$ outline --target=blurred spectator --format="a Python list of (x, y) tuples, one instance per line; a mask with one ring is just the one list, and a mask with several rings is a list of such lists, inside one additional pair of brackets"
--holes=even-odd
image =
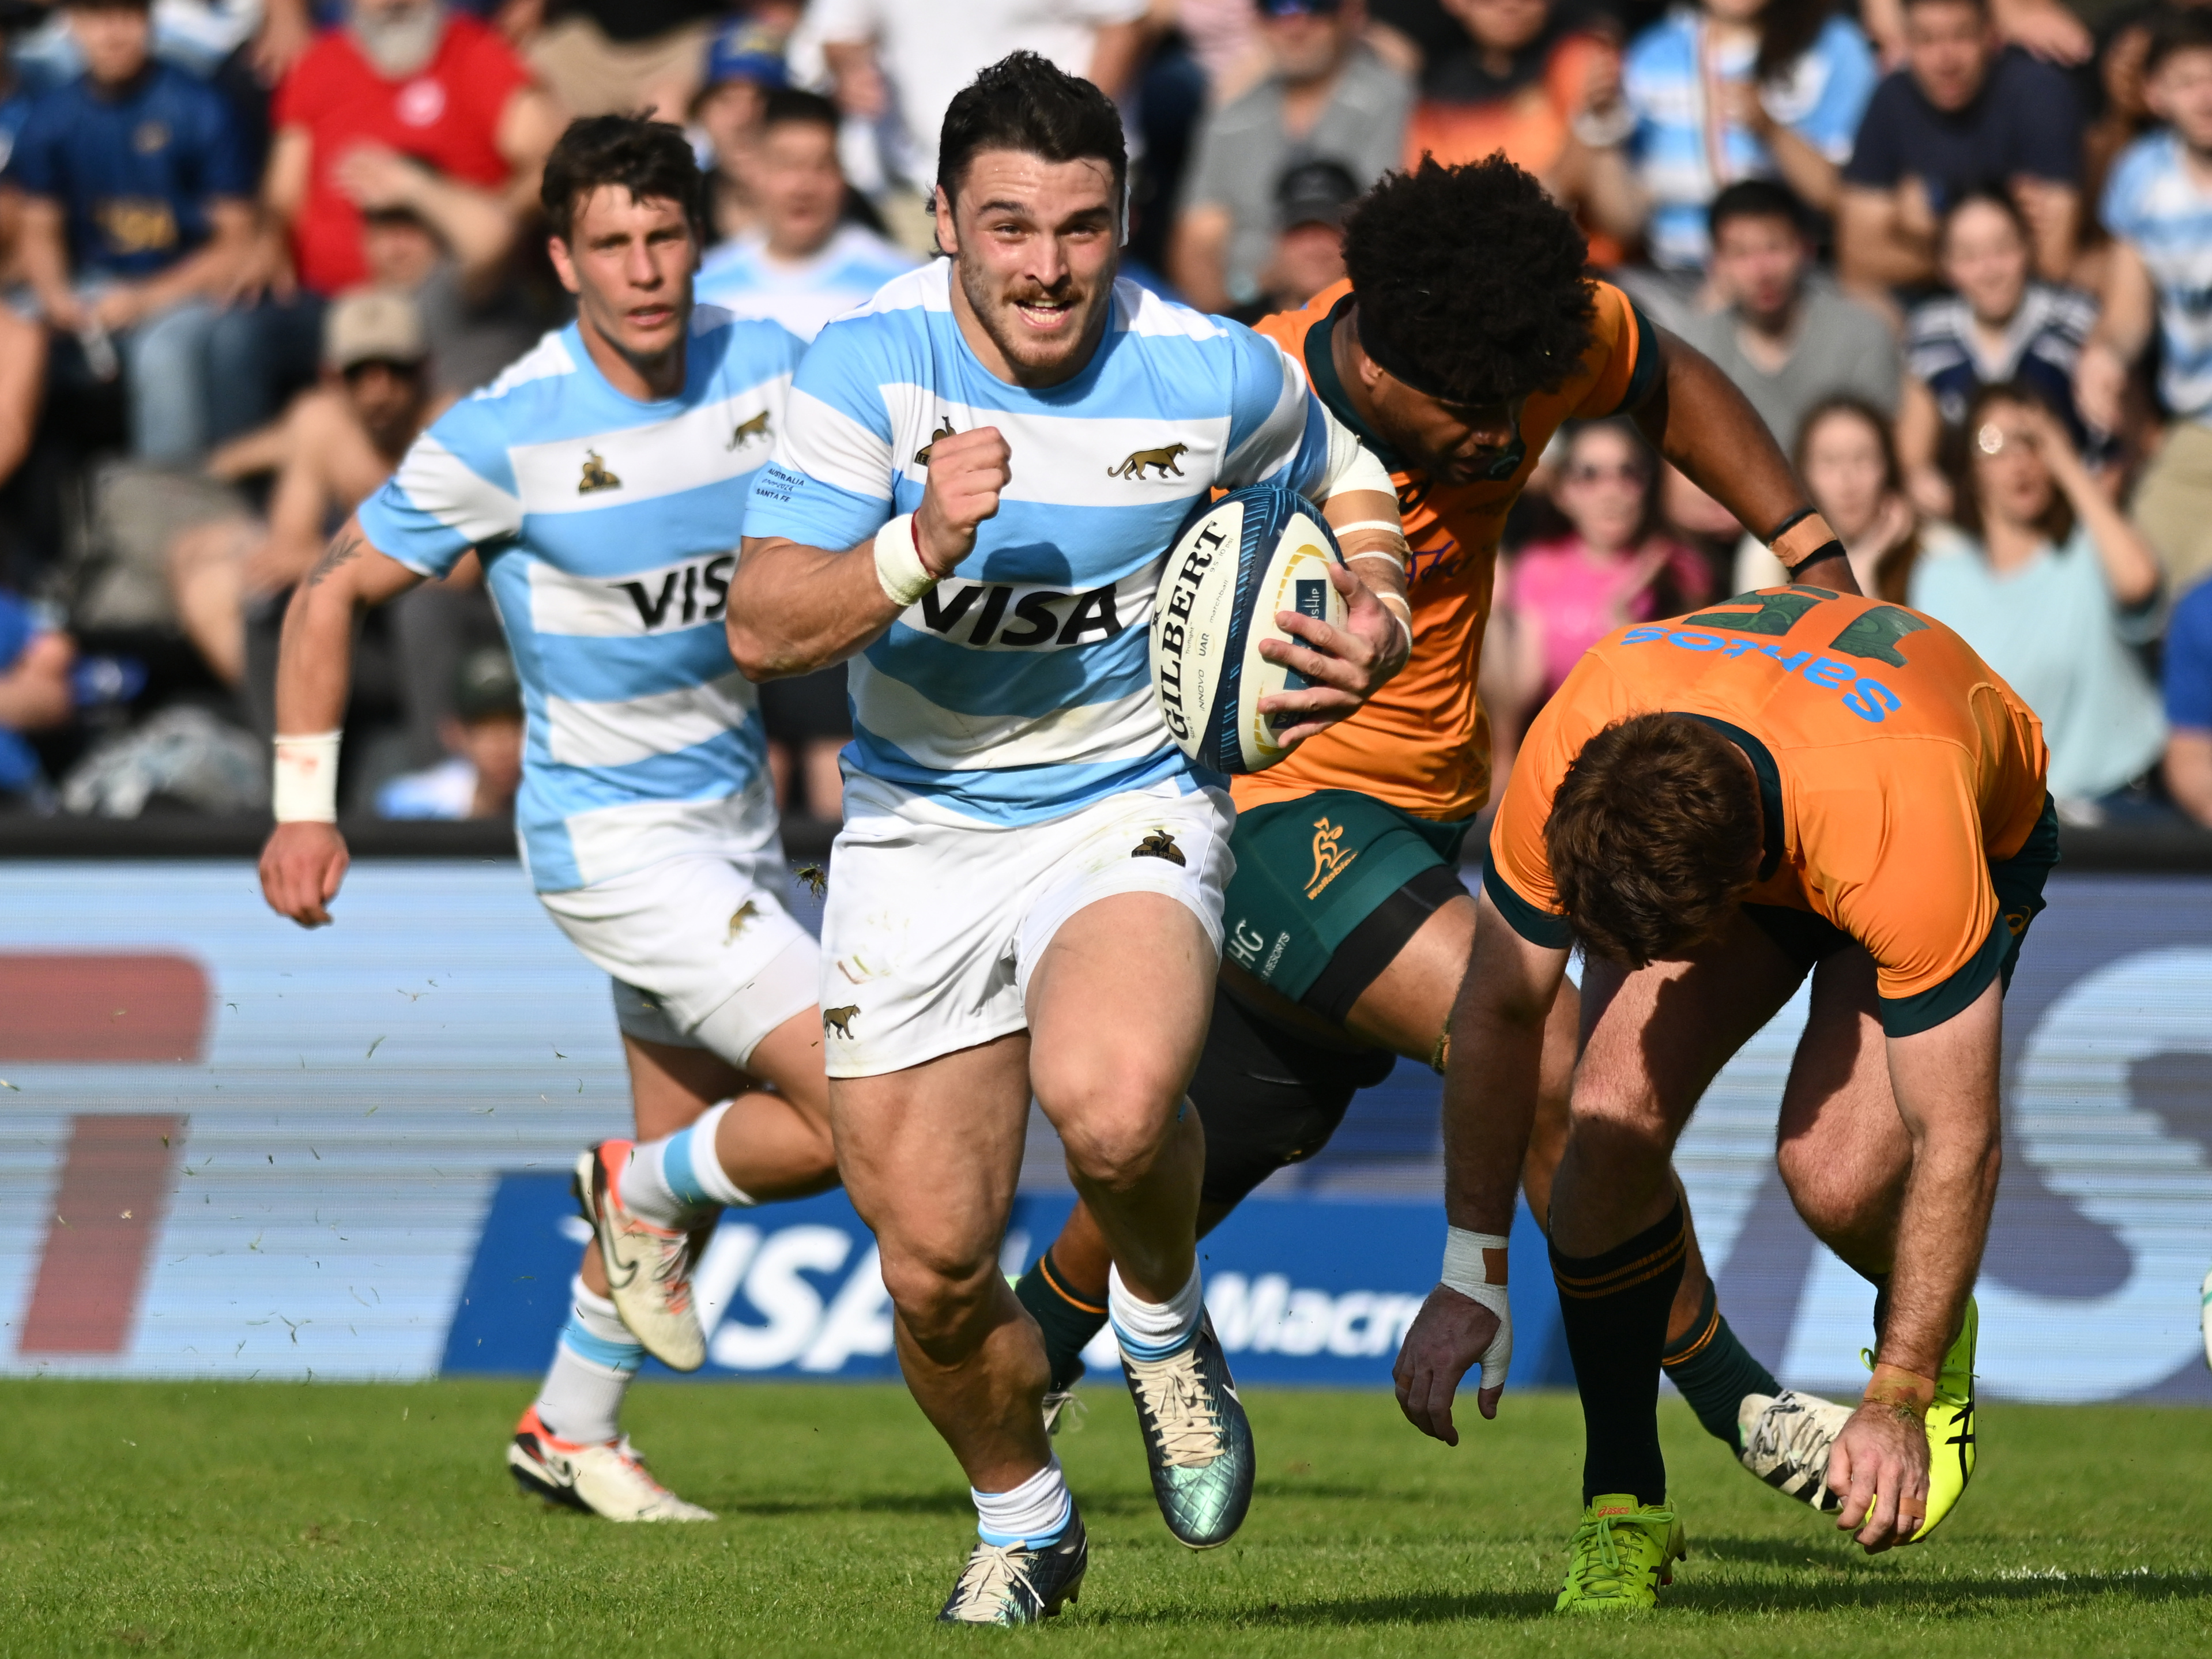
[(885, 204), (895, 235), (908, 245), (927, 249), (934, 229), (927, 208), (936, 182), (938, 140), (949, 102), (982, 69), (1018, 50), (1035, 51), (1069, 73), (1083, 75), (1119, 102), (1132, 90), (1143, 53), (1147, 0), (964, 0), (951, 7), (939, 0), (814, 0), (806, 21), (820, 38), (840, 106), (848, 114), (889, 126), (892, 167), (910, 190)]
[[(1915, 515), (1906, 495), (1887, 422), (1878, 410), (1856, 398), (1844, 396), (1824, 400), (1806, 415), (1792, 458), (1813, 503), (1842, 540), (1861, 591), (1895, 603), (1907, 603), (1911, 574), (1922, 550)], [(1765, 542), (1747, 533), (1738, 545), (1732, 592), (1744, 592), (1785, 583), (1788, 576)]]
[(2163, 770), (2166, 788), (2174, 803), (2197, 823), (2212, 829), (2212, 583), (2204, 583), (2190, 592), (2175, 606), (2164, 646), (2164, 702), (2168, 731)]
[(2173, 591), (2189, 587), (2212, 570), (2212, 352), (2206, 307), (2212, 302), (2212, 12), (2191, 8), (2162, 22), (2148, 47), (2148, 95), (2172, 125), (2130, 148), (2113, 171), (2102, 203), (2102, 219), (2114, 239), (2107, 264), (2101, 316), (2080, 356), (2075, 391), (2081, 413), (2094, 426), (2118, 428), (2131, 366), (2148, 348), (2154, 325), (2160, 335), (2159, 392), (2172, 420), (2134, 498), (2134, 514), (2162, 561)]
[(1941, 220), (1951, 204), (1978, 186), (2008, 190), (2033, 230), (2035, 268), (2047, 281), (2064, 282), (2071, 272), (2081, 217), (2081, 116), (2072, 82), (2067, 75), (2017, 49), (2002, 46), (1984, 0), (1906, 0), (1907, 66), (1886, 76), (1868, 106), (1844, 177), (1838, 240), (1839, 264), (1845, 281), (1869, 290), (1928, 283), (1937, 276), (1936, 238)]
[(83, 76), (37, 100), (15, 143), (5, 181), (22, 192), (21, 267), (49, 326), (77, 342), (85, 368), (99, 380), (123, 374), (134, 452), (144, 460), (186, 462), (245, 424), (229, 392), (229, 370), (215, 337), (221, 315), (216, 302), (234, 279), (252, 231), (251, 168), (224, 100), (200, 81), (149, 58), (150, 31), (145, 0), (74, 0), (66, 15), (88, 64)]
[(483, 647), (470, 653), (462, 661), (453, 695), (453, 713), (442, 721), (442, 735), (450, 757), (434, 768), (389, 779), (374, 793), (374, 813), (385, 819), (462, 819), (510, 817), (520, 779), (525, 731), (524, 711), (519, 683), (508, 653), (501, 647)]
[(771, 319), (810, 342), (828, 321), (868, 300), (884, 283), (914, 267), (915, 258), (859, 224), (840, 223), (848, 187), (838, 158), (839, 115), (833, 103), (811, 93), (780, 89), (766, 100), (755, 173), (762, 228), (712, 249), (703, 260), (696, 286), (696, 298), (743, 316)]
[(1277, 235), (1275, 188), (1286, 172), (1302, 160), (1333, 160), (1346, 168), (1362, 190), (1401, 161), (1412, 88), (1360, 40), (1366, 16), (1363, 0), (1257, 0), (1261, 31), (1273, 61), (1270, 76), (1240, 98), (1210, 112), (1201, 130), (1171, 242), (1168, 275), (1193, 306), (1216, 313), (1256, 301)]
[(1345, 168), (1332, 161), (1309, 161), (1292, 166), (1277, 184), (1276, 242), (1260, 277), (1261, 297), (1227, 313), (1248, 325), (1277, 311), (1300, 308), (1318, 292), (1345, 277), (1341, 234), (1346, 213), (1363, 190)]
[(2051, 753), (2049, 786), (2070, 822), (2096, 822), (2108, 811), (2126, 811), (2164, 750), (2165, 731), (2155, 691), (2134, 649), (2155, 636), (2160, 580), (2155, 556), (2081, 465), (2063, 426), (2024, 385), (1984, 386), (1970, 402), (1954, 468), (1956, 530), (1932, 526), (1911, 580), (1910, 604), (1954, 629), (2041, 718)]
[(705, 55), (727, 5), (724, 0), (508, 0), (499, 9), (499, 21), (509, 38), (523, 41), (531, 68), (567, 113), (574, 116), (650, 111), (664, 120), (679, 121), (699, 88)]
[(1632, 422), (1619, 417), (1581, 424), (1571, 430), (1551, 495), (1572, 530), (1558, 538), (1531, 543), (1510, 558), (1498, 582), (1501, 608), (1511, 614), (1512, 696), (1504, 711), (1515, 729), (1553, 693), (1589, 647), (1616, 628), (1692, 608), (1712, 598), (1711, 573), (1694, 550), (1664, 533), (1656, 517), (1656, 461)]
[[(238, 687), (246, 677), (248, 613), (266, 613), (311, 569), (330, 536), (357, 504), (380, 486), (438, 408), (430, 393), (426, 339), (419, 311), (404, 295), (367, 289), (342, 298), (326, 313), (325, 386), (297, 400), (286, 417), (276, 453), (282, 456), (266, 521), (230, 517), (201, 525), (178, 536), (170, 546), (171, 588), (184, 629), (220, 681)], [(242, 473), (271, 452), (267, 442), (254, 438), (216, 459), (218, 471)]]
[(1407, 137), (1405, 165), (1415, 166), (1425, 153), (1447, 166), (1478, 161), (1498, 150), (1553, 187), (1571, 121), (1586, 108), (1598, 76), (1617, 85), (1618, 66), (1613, 48), (1569, 0), (1448, 0), (1445, 8), (1467, 32), (1464, 48), (1432, 59), (1425, 66)]
[(718, 242), (757, 228), (760, 212), (753, 175), (757, 165), (763, 118), (769, 95), (788, 85), (787, 70), (771, 34), (758, 25), (743, 21), (730, 24), (716, 35), (708, 51), (702, 88), (692, 106), (692, 121), (704, 135), (711, 152), (709, 212), (711, 231)]
[[(538, 171), (562, 122), (557, 111), (504, 40), (487, 26), (434, 0), (348, 0), (346, 26), (321, 33), (277, 89), (271, 114), (276, 129), (262, 192), (270, 222), (255, 279), (267, 283), (281, 303), (262, 306), (250, 319), (259, 354), (254, 388), (265, 416), (283, 387), (309, 377), (319, 340), (321, 301), (370, 279), (363, 235), (363, 209), (410, 205), (442, 225), (459, 224), (464, 204), (481, 224), (495, 210), (514, 228), (533, 214)], [(420, 203), (434, 192), (442, 204), (426, 212)], [(306, 290), (298, 303), (288, 302), (296, 283)]]
[(1871, 310), (1838, 292), (1816, 269), (1800, 206), (1784, 185), (1756, 179), (1729, 185), (1711, 208), (1711, 285), (1724, 308), (1684, 321), (1680, 332), (1713, 360), (1747, 397), (1785, 451), (1795, 447), (1805, 414), (1821, 400), (1843, 393), (1854, 393), (1890, 416), (1898, 404), (1900, 372), (1896, 343), (1886, 323)]
[(62, 726), (70, 718), (74, 703), (70, 675), (76, 648), (69, 635), (46, 624), (34, 609), (14, 593), (0, 590), (0, 811), (28, 809), (51, 811), (51, 792), (37, 755), (21, 734)]
[(1595, 222), (1625, 242), (1644, 236), (1652, 264), (1664, 270), (1691, 274), (1703, 266), (1710, 252), (1708, 207), (1731, 182), (1778, 178), (1820, 212), (1832, 212), (1838, 195), (1838, 175), (1878, 73), (1872, 53), (1856, 24), (1829, 15), (1826, 0), (1705, 0), (1701, 6), (1680, 8), (1639, 36), (1628, 49), (1617, 94), (1601, 84), (1593, 91), (1590, 113), (1575, 129), (1589, 155), (1583, 192)]
[(46, 360), (46, 338), (44, 330), (0, 304), (0, 486), (9, 481), (29, 452), (36, 427)]
[(1942, 277), (1953, 293), (1915, 307), (1909, 315), (1905, 353), (1907, 372), (1898, 422), (1898, 445), (1912, 499), (1921, 510), (1939, 518), (1951, 514), (1950, 489), (1939, 464), (1943, 429), (1960, 424), (1973, 393), (1984, 385), (2017, 380), (2030, 384), (2066, 422), (2074, 442), (2100, 465), (2110, 436), (2090, 429), (2075, 406), (2073, 379), (2081, 350), (2097, 319), (2096, 302), (2087, 294), (2032, 279), (2030, 230), (2014, 200), (1999, 190), (1978, 189), (1960, 198), (1944, 216), (1938, 245)]
[(513, 276), (512, 221), (476, 192), (447, 189), (428, 170), (397, 161), (395, 173), (420, 177), (421, 188), (399, 199), (364, 208), (362, 249), (371, 285), (410, 295), (421, 313), (435, 392), (464, 393), (487, 383), (537, 340), (550, 321)]

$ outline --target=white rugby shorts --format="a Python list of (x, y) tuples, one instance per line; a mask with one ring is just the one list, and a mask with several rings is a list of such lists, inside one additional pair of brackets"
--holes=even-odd
[(706, 1048), (743, 1070), (761, 1040), (788, 1019), (813, 1007), (817, 979), (816, 942), (785, 907), (788, 876), (770, 795), (762, 789), (762, 809), (747, 814), (758, 832), (757, 844), (748, 850), (678, 854), (581, 888), (538, 895), (549, 913), (586, 957), (616, 980), (616, 1003), (622, 1028), (648, 1040)]
[(961, 816), (910, 792), (848, 769), (844, 826), (836, 842), (823, 919), (819, 988), (829, 1076), (853, 1078), (886, 1074), (1024, 1029), (1028, 975), (1063, 922), (1088, 904), (1124, 892), (1158, 892), (1180, 901), (1197, 916), (1218, 954), (1224, 890), (1235, 866), (1228, 844), (1236, 811), (1225, 792), (1182, 792), (1172, 782), (1116, 794), (1059, 820), (1003, 826)]

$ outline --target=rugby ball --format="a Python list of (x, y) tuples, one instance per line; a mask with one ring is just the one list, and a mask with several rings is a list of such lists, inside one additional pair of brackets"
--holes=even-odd
[(1196, 507), (1176, 536), (1156, 595), (1151, 632), (1151, 662), (1156, 704), (1174, 740), (1199, 766), (1228, 775), (1267, 769), (1288, 754), (1258, 705), (1263, 696), (1312, 684), (1304, 675), (1266, 659), (1258, 650), (1263, 640), (1291, 640), (1274, 621), (1278, 611), (1291, 611), (1342, 627), (1348, 608), (1328, 575), (1329, 567), (1345, 562), (1333, 533), (1314, 504), (1279, 484), (1241, 489)]

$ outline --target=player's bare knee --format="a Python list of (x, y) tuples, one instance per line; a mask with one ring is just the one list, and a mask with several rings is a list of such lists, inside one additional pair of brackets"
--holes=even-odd
[(1132, 1101), (1085, 1113), (1079, 1121), (1060, 1128), (1070, 1171), (1086, 1186), (1116, 1193), (1130, 1190), (1143, 1182), (1156, 1167), (1167, 1143), (1170, 1120), (1153, 1103)]
[(998, 1270), (995, 1257), (987, 1253), (979, 1261), (965, 1253), (939, 1252), (912, 1248), (886, 1249), (881, 1257), (881, 1274), (885, 1286), (909, 1332), (925, 1350), (934, 1352), (942, 1346), (957, 1344), (963, 1333), (978, 1328), (980, 1318), (995, 1295)]

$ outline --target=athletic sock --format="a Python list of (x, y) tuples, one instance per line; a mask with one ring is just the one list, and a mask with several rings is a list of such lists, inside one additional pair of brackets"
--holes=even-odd
[(1189, 1279), (1169, 1302), (1158, 1304), (1139, 1300), (1126, 1287), (1116, 1267), (1109, 1269), (1108, 1306), (1120, 1347), (1126, 1356), (1140, 1360), (1160, 1359), (1188, 1346), (1204, 1312), (1200, 1273), (1194, 1262)]
[(543, 1425), (559, 1438), (581, 1443), (600, 1443), (618, 1438), (620, 1405), (646, 1353), (623, 1323), (611, 1300), (590, 1292), (580, 1276), (572, 1280), (572, 1310), (534, 1407)]
[(971, 1487), (971, 1496), (977, 1510), (979, 1534), (985, 1543), (999, 1547), (1021, 1543), (1033, 1547), (1051, 1544), (1065, 1532), (1072, 1514), (1072, 1504), (1059, 1459), (1054, 1455), (1042, 1470), (1009, 1492), (991, 1494)]
[(1684, 1208), (1679, 1200), (1662, 1221), (1613, 1249), (1589, 1258), (1570, 1257), (1552, 1246), (1550, 1255), (1566, 1337), (1585, 1417), (1584, 1504), (1600, 1494), (1633, 1493), (1642, 1504), (1664, 1504), (1667, 1481), (1656, 1425), (1656, 1396), (1669, 1311), (1683, 1271), (1686, 1239)]
[(726, 1101), (705, 1112), (693, 1125), (657, 1141), (639, 1143), (618, 1177), (621, 1203), (639, 1218), (659, 1227), (687, 1230), (699, 1224), (706, 1212), (717, 1206), (751, 1206), (753, 1200), (728, 1179), (715, 1150), (715, 1139), (721, 1121), (734, 1103)]
[(1023, 1276), (1015, 1287), (1018, 1298), (1041, 1326), (1051, 1375), (1050, 1389), (1054, 1392), (1066, 1391), (1083, 1375), (1082, 1351), (1108, 1322), (1104, 1292), (1093, 1298), (1073, 1289), (1049, 1248)]
[(1662, 1354), (1662, 1369), (1690, 1405), (1708, 1433), (1729, 1444), (1738, 1455), (1742, 1451), (1738, 1423), (1740, 1403), (1747, 1395), (1776, 1395), (1783, 1392), (1780, 1383), (1741, 1342), (1718, 1310), (1715, 1288), (1708, 1280), (1699, 1311), (1688, 1333)]

